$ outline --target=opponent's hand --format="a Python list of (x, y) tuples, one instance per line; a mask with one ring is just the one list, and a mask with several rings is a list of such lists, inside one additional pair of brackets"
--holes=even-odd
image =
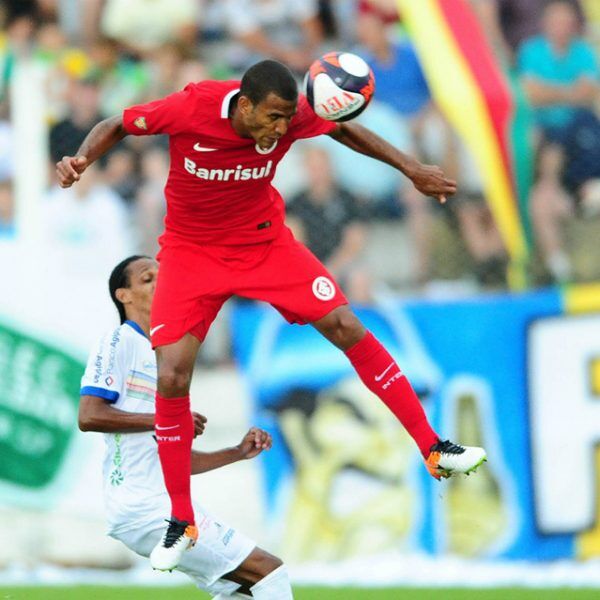
[(88, 160), (86, 156), (78, 156), (74, 157), (68, 156), (64, 156), (56, 165), (56, 171), (60, 187), (65, 188), (71, 187), (74, 182), (79, 181), (81, 175), (89, 165)]
[(199, 413), (193, 411), (192, 414), (194, 425), (194, 437), (197, 437), (198, 435), (202, 435), (205, 429), (205, 425), (207, 421), (207, 418)]
[(413, 184), (418, 191), (425, 195), (437, 198), (440, 203), (445, 203), (448, 195), (456, 194), (457, 186), (457, 182), (446, 177), (442, 169), (438, 166), (415, 163), (415, 165), (407, 175), (412, 180)]
[(237, 447), (240, 453), (242, 459), (250, 459), (255, 457), (260, 454), (263, 450), (269, 450), (272, 446), (272, 439), (270, 434), (258, 428), (252, 427), (248, 432)]

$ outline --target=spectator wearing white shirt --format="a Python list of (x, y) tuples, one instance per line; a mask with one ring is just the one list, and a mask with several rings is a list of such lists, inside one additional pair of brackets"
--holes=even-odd
[(52, 188), (42, 204), (42, 221), (46, 238), (45, 246), (52, 255), (52, 262), (63, 274), (81, 278), (96, 278), (100, 275), (104, 275), (124, 256), (130, 254), (133, 248), (133, 235), (129, 223), (129, 219), (121, 198), (104, 183), (96, 166), (92, 166), (90, 177), (86, 177), (81, 186), (75, 186), (69, 189)]
[(196, 38), (200, 7), (198, 0), (86, 0), (83, 18), (85, 22), (99, 21), (102, 34), (118, 41), (124, 46), (141, 54), (145, 54), (168, 42), (178, 40), (190, 45), (194, 44)]

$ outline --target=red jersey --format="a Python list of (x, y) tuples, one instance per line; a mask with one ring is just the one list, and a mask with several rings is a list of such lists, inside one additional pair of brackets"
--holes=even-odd
[(239, 81), (205, 81), (198, 83), (190, 83), (181, 91), (159, 100), (125, 109), (123, 116), (124, 129), (131, 135), (169, 134), (170, 169), (165, 191), (167, 210), (165, 221), (166, 234), (178, 236), (199, 243), (238, 245), (261, 242), (274, 239), (282, 226), (284, 218), (284, 203), (279, 193), (271, 184), (278, 164), (295, 140), (332, 132), (336, 124), (323, 120), (314, 113), (304, 96), (299, 96), (297, 114), (292, 118), (288, 131), (270, 149), (262, 150), (252, 138), (242, 138), (234, 131), (229, 118), (229, 105), (241, 86)]

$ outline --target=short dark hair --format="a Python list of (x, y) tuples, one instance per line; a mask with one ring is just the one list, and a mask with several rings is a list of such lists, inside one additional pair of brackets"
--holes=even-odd
[(240, 90), (240, 94), (249, 98), (254, 105), (258, 104), (267, 97), (269, 93), (273, 93), (280, 98), (287, 101), (297, 101), (298, 95), (298, 89), (297, 84), (290, 70), (286, 66), (279, 62), (272, 60), (263, 60), (249, 68), (245, 73), (242, 78)]
[(109, 290), (110, 296), (118, 311), (121, 325), (127, 320), (124, 304), (118, 300), (116, 296), (116, 291), (121, 288), (130, 288), (130, 280), (129, 265), (137, 260), (150, 258), (149, 256), (143, 255), (133, 255), (121, 261), (113, 270), (109, 278)]

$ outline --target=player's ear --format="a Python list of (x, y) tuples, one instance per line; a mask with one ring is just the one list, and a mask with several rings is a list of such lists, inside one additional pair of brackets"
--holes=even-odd
[(237, 104), (238, 108), (243, 115), (246, 115), (251, 113), (254, 107), (253, 103), (248, 97), (244, 95), (240, 95), (238, 99), (238, 103)]
[(130, 302), (131, 301), (131, 297), (130, 290), (127, 288), (118, 288), (115, 292), (115, 296), (118, 301), (122, 304), (126, 304)]

